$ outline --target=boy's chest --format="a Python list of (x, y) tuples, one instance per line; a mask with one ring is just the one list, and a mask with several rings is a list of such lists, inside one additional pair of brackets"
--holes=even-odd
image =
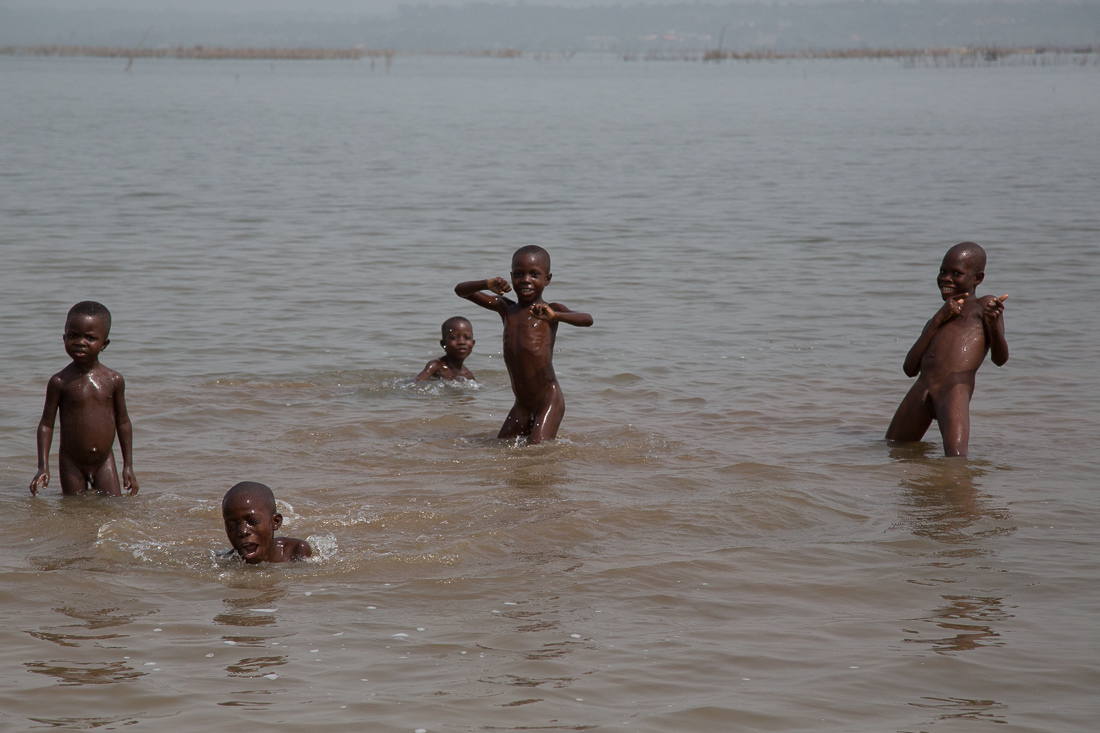
[(67, 403), (77, 405), (102, 404), (111, 404), (113, 400), (114, 386), (110, 379), (101, 375), (86, 375), (66, 383), (62, 388), (61, 399), (62, 403)]
[(943, 325), (933, 340), (932, 347), (940, 346), (941, 348), (945, 346), (957, 348), (966, 345), (984, 343), (985, 339), (985, 334), (982, 317), (982, 310), (980, 305), (968, 306), (963, 309), (963, 312)]
[(504, 339), (505, 345), (524, 346), (531, 348), (536, 348), (552, 341), (554, 330), (551, 323), (535, 317), (526, 308), (509, 314), (504, 330)]

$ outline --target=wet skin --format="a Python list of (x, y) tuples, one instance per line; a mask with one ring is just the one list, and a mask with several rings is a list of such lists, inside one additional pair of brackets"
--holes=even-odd
[(947, 457), (967, 455), (970, 428), (969, 405), (973, 393), (976, 372), (983, 362), (987, 351), (991, 351), (992, 361), (999, 366), (1008, 360), (1003, 317), (1005, 295), (998, 298), (991, 296), (975, 297), (974, 292), (985, 276), (966, 253), (949, 252), (943, 261), (937, 281), (944, 304), (926, 325), (920, 337), (908, 353), (903, 367), (906, 374), (918, 378), (897, 409), (886, 435), (888, 441), (907, 442), (921, 440), (933, 420), (938, 421)]
[(227, 536), (235, 552), (248, 564), (257, 564), (263, 562), (286, 562), (312, 556), (311, 546), (304, 540), (287, 537), (275, 537), (274, 534), (282, 524), (282, 516), (274, 510), (263, 496), (256, 494), (242, 494), (227, 498), (223, 505), (223, 518)]
[[(546, 259), (537, 254), (523, 254), (512, 258), (512, 286), (502, 277), (460, 283), (455, 289), (456, 294), (499, 314), (504, 323), (503, 350), (515, 399), (515, 403), (496, 437), (505, 439), (526, 434), (531, 445), (555, 438), (565, 411), (564, 399), (553, 369), (552, 359), (557, 327), (560, 322), (583, 327), (591, 326), (593, 322), (591, 315), (572, 311), (560, 303), (547, 304), (542, 298), (543, 291), (552, 278)], [(500, 296), (514, 289), (517, 297), (516, 302)]]
[(67, 495), (80, 494), (89, 489), (109, 495), (121, 496), (120, 479), (112, 452), (116, 431), (123, 459), (122, 486), (133, 496), (139, 489), (132, 467), (131, 453), (132, 429), (127, 413), (124, 396), (124, 381), (121, 375), (99, 363), (98, 356), (109, 343), (107, 324), (95, 316), (76, 314), (67, 321), (64, 337), (65, 349), (73, 362), (49, 380), (43, 414), (37, 430), (39, 469), (30, 485), (31, 494), (35, 494), (49, 483), (48, 457), (56, 414), (60, 411), (59, 472), (62, 492)]
[(475, 343), (472, 332), (472, 327), (469, 323), (459, 322), (449, 329), (445, 338), (440, 341), (440, 345), (444, 348), (445, 355), (441, 358), (430, 361), (414, 379), (415, 384), (431, 378), (440, 378), (446, 380), (462, 379), (475, 380), (474, 374), (464, 364), (465, 359), (469, 356)]

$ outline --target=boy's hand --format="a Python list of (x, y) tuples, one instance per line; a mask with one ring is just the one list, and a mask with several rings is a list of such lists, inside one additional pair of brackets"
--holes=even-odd
[(488, 289), (496, 294), (500, 295), (511, 291), (511, 286), (505, 278), (501, 277), (495, 277), (486, 281), (486, 287)]
[(985, 304), (982, 315), (987, 324), (992, 325), (996, 323), (1003, 315), (1004, 307), (1003, 303), (1009, 295), (1005, 294), (997, 298), (994, 298)]
[(534, 317), (547, 322), (552, 323), (556, 320), (557, 314), (547, 303), (537, 303), (531, 305), (529, 310)]
[(40, 469), (36, 474), (29, 487), (32, 496), (36, 496), (39, 490), (46, 487), (49, 481), (49, 474), (47, 469)]
[(960, 299), (953, 296), (948, 299), (937, 313), (935, 317), (941, 325), (961, 314), (963, 305), (965, 298), (969, 296), (969, 293), (965, 293)]
[(139, 489), (135, 474), (130, 466), (124, 466), (122, 474), (123, 482), (123, 488), (132, 496), (137, 494)]

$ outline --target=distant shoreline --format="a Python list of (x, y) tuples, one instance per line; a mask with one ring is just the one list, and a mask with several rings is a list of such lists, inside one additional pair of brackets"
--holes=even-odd
[[(117, 58), (159, 58), (213, 60), (229, 59), (275, 61), (384, 59), (388, 64), (397, 56), (450, 56), (488, 58), (520, 58), (525, 52), (514, 48), (467, 51), (432, 51), (400, 52), (394, 49), (340, 48), (244, 48), (194, 45), (162, 48), (132, 48), (76, 45), (0, 45), (0, 55), (27, 56)], [(957, 59), (964, 63), (969, 59), (975, 63), (993, 63), (1012, 57), (1036, 57), (1055, 55), (1089, 56), (1100, 53), (1100, 48), (1089, 45), (1073, 47), (1007, 47), (997, 46), (942, 48), (863, 48), (820, 50), (811, 49), (784, 51), (760, 50), (739, 52), (716, 49), (689, 51), (606, 52), (627, 61), (762, 61), (848, 59), (895, 59), (912, 62)], [(572, 51), (559, 53), (534, 52), (529, 56), (536, 60), (573, 57)]]

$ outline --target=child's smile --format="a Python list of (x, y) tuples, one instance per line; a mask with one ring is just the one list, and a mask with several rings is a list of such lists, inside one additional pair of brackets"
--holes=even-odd
[(949, 253), (942, 262), (937, 281), (943, 300), (968, 294), (973, 294), (977, 286), (984, 278), (984, 273), (978, 271), (963, 253)]
[(464, 360), (471, 352), (475, 342), (472, 335), (472, 329), (469, 324), (460, 323), (456, 325), (449, 330), (446, 337), (441, 343), (446, 353), (450, 356)]
[(518, 299), (522, 302), (529, 303), (540, 298), (544, 289), (549, 283), (552, 277), (544, 260), (536, 254), (520, 255), (513, 259), (512, 268), (512, 285)]

